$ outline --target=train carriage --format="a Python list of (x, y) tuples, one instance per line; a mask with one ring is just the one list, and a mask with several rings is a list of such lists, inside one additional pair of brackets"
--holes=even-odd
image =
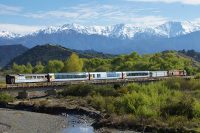
[(49, 73), (48, 76), (48, 81), (51, 82), (67, 81), (82, 80), (89, 80), (89, 73), (85, 72), (80, 72), (76, 73)]
[(122, 72), (92, 72), (88, 73), (90, 74), (90, 80), (94, 80), (103, 79), (101, 80), (108, 79), (121, 79), (122, 77)]
[(168, 71), (168, 76), (186, 76), (187, 74), (185, 70), (172, 70)]
[(150, 73), (150, 77), (167, 77), (168, 75), (168, 71), (151, 71)]
[(6, 75), (6, 83), (9, 84), (24, 83), (32, 83), (43, 82), (47, 82), (47, 74), (19, 74), (17, 75)]
[(145, 78), (150, 77), (150, 71), (125, 71), (127, 72), (123, 72), (123, 77), (124, 79), (135, 78)]

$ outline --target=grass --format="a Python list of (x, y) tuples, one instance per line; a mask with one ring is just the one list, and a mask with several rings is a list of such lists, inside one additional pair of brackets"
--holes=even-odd
[(0, 80), (0, 88), (2, 88), (6, 87), (6, 83), (5, 82), (1, 82)]

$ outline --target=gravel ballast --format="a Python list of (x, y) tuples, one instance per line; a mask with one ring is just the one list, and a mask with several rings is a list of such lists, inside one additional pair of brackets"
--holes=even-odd
[(67, 120), (65, 117), (61, 116), (57, 116), (39, 113), (30, 112), (24, 111), (13, 110), (7, 109), (1, 109), (0, 107), (0, 133), (58, 133), (62, 132), (63, 128), (65, 128), (67, 125)]

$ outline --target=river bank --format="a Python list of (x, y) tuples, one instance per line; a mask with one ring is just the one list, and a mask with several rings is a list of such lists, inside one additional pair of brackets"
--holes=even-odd
[(10, 109), (0, 108), (0, 132), (3, 133), (25, 133), (29, 132), (30, 133), (59, 133), (61, 132), (63, 128), (67, 127), (67, 121), (65, 117), (52, 115), (37, 113), (30, 112), (24, 111), (14, 110)]
[[(93, 108), (87, 105), (85, 99), (81, 99), (76, 97), (61, 98), (51, 97), (47, 97), (45, 98), (34, 99), (24, 100), (17, 100), (11, 103), (3, 105), (7, 109), (3, 110), (9, 112), (9, 109), (15, 109), (12, 111), (20, 111), (17, 114), (24, 114), (24, 111), (20, 112), (23, 110), (29, 111), (28, 113), (35, 115), (34, 111), (35, 112), (41, 113), (46, 116), (43, 116), (44, 122), (40, 121), (39, 122), (45, 123), (50, 125), (41, 125), (45, 130), (47, 126), (53, 127), (60, 123), (57, 129), (64, 129), (63, 131), (55, 130), (62, 133), (72, 133), (75, 131), (79, 132), (92, 133), (101, 133), (105, 132), (110, 133), (141, 132), (194, 132), (196, 131), (183, 128), (178, 129), (174, 128), (162, 127), (149, 124), (143, 125), (138, 122), (136, 123), (128, 116), (123, 116), (109, 115), (106, 113), (101, 113)], [(62, 119), (58, 120), (56, 118), (51, 124), (51, 118), (48, 117), (52, 116), (55, 117), (55, 115)], [(67, 126), (62, 123), (70, 120), (70, 118), (73, 118), (70, 122)], [(38, 123), (35, 119), (30, 119), (30, 123)], [(26, 115), (26, 112), (24, 118), (29, 118), (33, 115)], [(63, 121), (63, 117), (59, 116), (60, 115), (65, 116), (65, 121)], [(21, 121), (25, 121), (26, 124), (26, 119), (22, 119)], [(35, 129), (38, 129), (37, 124), (36, 125)], [(21, 127), (21, 123), (17, 126)], [(78, 115), (79, 116), (74, 118), (73, 117)], [(50, 126), (52, 125), (54, 121), (54, 126)], [(47, 114), (54, 114), (52, 115), (46, 115)], [(9, 116), (9, 113), (5, 114)], [(40, 130), (44, 132), (42, 128)], [(86, 124), (83, 122), (87, 121)], [(32, 125), (27, 125), (28, 127)], [(11, 117), (12, 119), (12, 114)]]
[[(44, 128), (44, 129), (48, 126), (54, 127), (52, 126), (47, 124), (51, 122), (52, 121), (47, 118), (45, 118), (46, 115), (50, 117), (51, 116), (59, 116), (57, 117), (62, 119), (58, 121), (57, 122), (61, 121), (61, 125), (56, 128), (58, 129), (62, 129), (57, 132), (64, 133), (69, 133), (78, 132), (83, 133), (81, 132), (88, 133), (124, 133), (129, 132), (133, 133), (134, 131), (133, 130), (121, 129), (114, 128), (112, 127), (110, 128), (106, 126), (105, 127), (101, 126), (101, 127), (93, 125), (95, 123), (101, 122), (104, 118), (103, 114), (93, 108), (88, 106), (88, 107), (81, 106), (85, 101), (85, 99), (78, 100), (78, 98), (73, 98), (71, 97), (63, 99), (58, 98), (54, 97), (48, 97), (44, 98), (41, 98), (25, 100), (15, 100), (15, 101), (8, 104), (1, 104), (0, 107), (2, 107), (1, 110), (4, 110), (5, 117), (8, 118), (13, 117), (12, 115), (10, 116), (6, 116), (11, 114), (5, 112), (7, 112), (12, 111), (17, 113), (15, 114), (26, 114), (22, 117), (30, 118), (30, 122), (27, 123), (35, 123), (35, 122), (39, 123), (43, 121), (40, 121), (32, 120), (32, 116), (34, 117), (36, 111), (37, 116), (38, 115), (42, 115), (44, 114), (45, 116), (40, 118), (45, 119), (46, 125), (41, 124)], [(24, 121), (25, 127), (27, 127), (23, 129), (22, 133), (27, 131), (27, 128), (32, 125), (26, 125), (26, 119), (22, 119), (19, 121)], [(18, 123), (16, 129), (15, 126), (11, 132), (12, 133), (14, 133), (12, 131), (18, 130), (23, 125), (19, 124)], [(45, 133), (45, 132), (52, 133), (47, 130), (46, 131), (42, 129), (37, 131), (39, 132), (41, 131)], [(13, 123), (5, 120), (7, 125), (12, 125)], [(67, 125), (61, 126), (63, 123), (67, 122)], [(41, 128), (36, 125), (35, 129)], [(26, 110), (27, 111), (22, 111), (22, 110)], [(47, 114), (51, 114), (52, 115), (47, 115)], [(65, 119), (63, 122), (63, 118)], [(7, 130), (10, 129), (9, 127)], [(54, 129), (53, 132), (55, 132)]]

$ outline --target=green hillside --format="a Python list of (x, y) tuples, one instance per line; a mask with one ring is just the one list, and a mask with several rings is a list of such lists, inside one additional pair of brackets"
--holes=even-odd
[(80, 56), (78, 57), (85, 58), (108, 58), (113, 57), (113, 55), (105, 54), (93, 51), (91, 52), (74, 50), (63, 47), (59, 45), (55, 45), (48, 44), (44, 45), (40, 45), (36, 46), (31, 49), (30, 49), (23, 54), (13, 59), (8, 65), (9, 68), (14, 62), (17, 64), (24, 64), (31, 63), (32, 65), (36, 65), (36, 63), (40, 61), (41, 62), (44, 64), (47, 64), (49, 60), (65, 60), (74, 52)]

